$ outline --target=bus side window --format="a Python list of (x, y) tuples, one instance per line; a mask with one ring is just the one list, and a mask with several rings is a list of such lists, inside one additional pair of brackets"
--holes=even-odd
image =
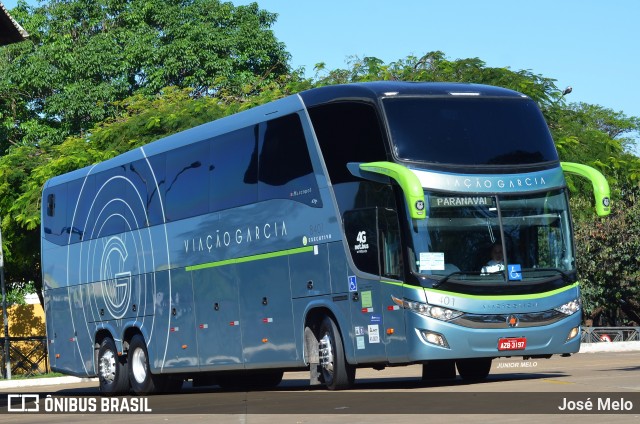
[(171, 152), (166, 158), (166, 184), (165, 188), (166, 216), (168, 221), (173, 221), (203, 214), (209, 212), (209, 174), (210, 170), (209, 157), (209, 143), (201, 142), (196, 144), (184, 146)]
[[(74, 180), (67, 183), (66, 202), (66, 226), (64, 230), (68, 244), (76, 243), (87, 239), (94, 228), (94, 223), (93, 219), (95, 212), (92, 208), (96, 194), (95, 187), (95, 175), (88, 175), (84, 178)], [(61, 204), (56, 207), (60, 208)]]
[(343, 217), (346, 237), (353, 260), (358, 269), (365, 272), (386, 277), (400, 279), (403, 274), (399, 224), (397, 213), (393, 209), (387, 208), (373, 207), (346, 211)]
[(282, 117), (260, 124), (260, 147), (258, 172), (259, 180), (258, 191), (259, 201), (274, 199), (288, 199), (304, 203), (314, 207), (322, 207), (318, 188), (300, 118), (296, 113)]
[(385, 208), (383, 209), (378, 209), (378, 225), (380, 233), (380, 261), (383, 276), (397, 279), (401, 279), (403, 274), (402, 263), (402, 256), (400, 238), (400, 232), (397, 212), (391, 209)]
[(65, 230), (67, 225), (66, 204), (67, 184), (61, 184), (61, 185), (49, 188), (45, 191), (46, 207), (46, 213), (44, 214), (42, 224), (45, 237), (48, 241), (61, 245), (67, 244), (68, 240), (68, 235)]
[(370, 162), (387, 160), (384, 138), (380, 119), (373, 104), (355, 101), (347, 101), (343, 102), (334, 102), (313, 107), (308, 111), (332, 184), (336, 185), (359, 180), (350, 173), (347, 167), (348, 162)]
[(369, 208), (346, 211), (343, 216), (345, 233), (350, 252), (354, 263), (359, 270), (376, 275), (380, 275), (379, 253), (378, 248), (377, 213), (377, 208)]
[(55, 194), (49, 194), (47, 197), (47, 216), (51, 217), (55, 216)]
[(210, 191), (209, 210), (213, 212), (249, 204), (256, 202), (258, 197), (257, 180), (258, 165), (257, 160), (257, 126), (251, 126), (216, 137), (211, 142)]

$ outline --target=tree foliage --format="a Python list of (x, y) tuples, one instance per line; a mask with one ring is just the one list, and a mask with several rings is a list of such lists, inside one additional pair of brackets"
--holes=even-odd
[[(276, 18), (275, 14), (259, 9), (258, 5), (238, 6), (216, 0), (52, 0), (35, 8), (22, 0), (11, 13), (31, 35), (27, 41), (0, 48), (0, 155), (0, 208), (5, 252), (7, 280), (11, 282), (35, 281), (41, 288), (39, 261), (39, 215), (41, 186), (47, 178), (97, 162), (166, 134), (195, 125), (198, 111), (210, 113), (205, 119), (213, 119), (214, 100), (203, 106), (199, 100), (222, 96), (239, 99), (255, 95), (275, 82), (289, 77), (288, 54), (270, 29)], [(176, 95), (185, 106), (182, 113), (165, 110), (160, 103), (174, 104)], [(161, 91), (169, 85), (186, 90)], [(126, 127), (114, 128), (136, 115)]]
[(602, 314), (608, 317), (608, 323), (614, 323), (617, 319), (617, 311), (621, 310), (627, 315), (627, 321), (634, 321), (640, 326), (640, 207), (635, 206), (636, 200), (634, 196), (626, 201), (628, 207), (619, 206), (609, 218), (588, 223), (584, 221), (575, 227), (575, 234), (577, 246), (577, 265), (581, 278), (584, 305), (587, 317), (593, 319)]
[(421, 57), (411, 56), (386, 64), (381, 60), (374, 57), (351, 57), (349, 69), (339, 69), (325, 72), (323, 64), (316, 64), (317, 77), (316, 85), (325, 85), (385, 80), (436, 82), (461, 82), (494, 85), (513, 89), (529, 96), (543, 106), (550, 104), (558, 98), (560, 94), (553, 79), (544, 77), (526, 70), (514, 71), (508, 68), (499, 68), (487, 67), (485, 62), (478, 58), (448, 60), (442, 51), (432, 51)]
[(222, 92), (245, 96), (259, 91), (260, 87), (289, 72), (288, 63), (289, 55), (270, 29), (276, 18), (275, 14), (259, 9), (256, 3), (239, 7), (217, 0), (53, 0), (34, 8), (21, 1), (11, 13), (31, 35), (28, 41), (0, 48), (0, 150), (4, 151), (10, 145), (29, 145), (58, 144), (67, 136), (79, 134), (115, 114), (116, 102), (138, 93), (155, 94), (167, 86), (190, 87), (192, 96), (208, 96)]

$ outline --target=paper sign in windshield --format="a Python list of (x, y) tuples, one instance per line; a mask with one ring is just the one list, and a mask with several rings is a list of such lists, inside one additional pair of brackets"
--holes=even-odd
[(444, 270), (445, 268), (444, 252), (420, 252), (419, 261), (419, 271), (438, 270)]

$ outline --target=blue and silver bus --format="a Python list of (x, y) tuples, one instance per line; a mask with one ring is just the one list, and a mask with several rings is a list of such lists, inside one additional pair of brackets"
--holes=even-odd
[(322, 87), (299, 93), (159, 140), (106, 161), (48, 180), (42, 191), (42, 264), (49, 357), (52, 370), (79, 376), (97, 376), (103, 393), (150, 393), (179, 389), (186, 379), (195, 384), (276, 386), (288, 370), (309, 370), (310, 384), (324, 384), (329, 389), (347, 389), (354, 381), (357, 368), (422, 364), (422, 378), (485, 379), (494, 358), (508, 356), (535, 358), (574, 354), (580, 347), (581, 306), (565, 172), (581, 175), (593, 182), (596, 212), (605, 216), (609, 211), (608, 185), (600, 173), (584, 165), (560, 162), (544, 118), (533, 100), (512, 90), (473, 84), (379, 82)]

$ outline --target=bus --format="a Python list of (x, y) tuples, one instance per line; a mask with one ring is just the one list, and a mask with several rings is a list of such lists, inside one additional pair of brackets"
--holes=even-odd
[(51, 368), (61, 373), (98, 378), (102, 393), (149, 393), (179, 390), (185, 380), (197, 385), (274, 387), (280, 383), (285, 371), (308, 370), (310, 383), (334, 390), (352, 386), (357, 369), (422, 364), (422, 379), (482, 380), (489, 375), (494, 357), (548, 358), (552, 355), (568, 356), (579, 351), (582, 313), (565, 172), (591, 180), (598, 215), (609, 214), (609, 188), (602, 174), (588, 166), (560, 161), (547, 125), (536, 103), (525, 95), (499, 87), (456, 83), (371, 82), (315, 88), (175, 134), (108, 160), (49, 180), (43, 187), (41, 245), (47, 335)]

